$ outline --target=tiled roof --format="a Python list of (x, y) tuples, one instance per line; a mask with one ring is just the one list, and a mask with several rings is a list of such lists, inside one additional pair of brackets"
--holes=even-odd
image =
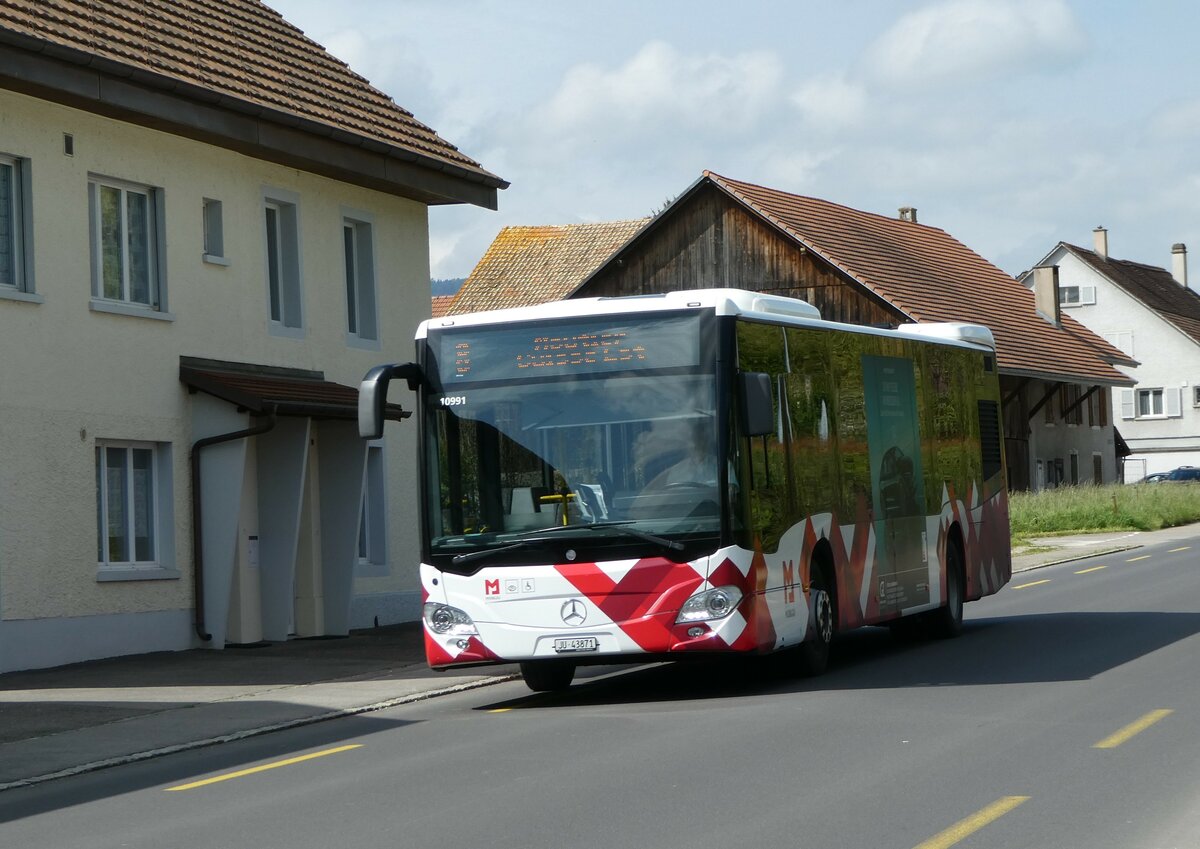
[(490, 181), (502, 183), (343, 63), (265, 4), (252, 0), (0, 0), (0, 31), (11, 44), (15, 35), (25, 49), (57, 55), (79, 64), (107, 65), (110, 72), (186, 93), (205, 102), (230, 105), (230, 101), (320, 124), (338, 132), (407, 151)]
[(1200, 295), (1195, 290), (1183, 286), (1164, 268), (1101, 256), (1093, 251), (1062, 242), (1064, 248), (1171, 324), (1200, 345)]
[(552, 226), (514, 226), (503, 228), (462, 286), (446, 314), (458, 314), (539, 304), (564, 298), (618, 249), (643, 228), (650, 218), (636, 220)]
[(1088, 382), (1128, 385), (1133, 381), (1108, 363), (1128, 361), (1125, 355), (1067, 315), (1059, 328), (1037, 315), (1032, 292), (941, 229), (846, 207), (823, 200), (786, 193), (704, 172), (709, 181), (917, 322), (962, 321), (986, 325), (996, 337), (998, 364), (1003, 372), (1053, 379), (1070, 376)]
[(446, 315), (450, 305), (454, 298), (454, 295), (440, 295), (438, 296), (432, 296), (431, 303), (431, 317), (438, 318)]

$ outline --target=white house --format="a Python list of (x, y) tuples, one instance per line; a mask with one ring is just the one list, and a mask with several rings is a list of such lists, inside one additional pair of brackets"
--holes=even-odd
[[(1150, 473), (1166, 471), (1182, 465), (1200, 465), (1200, 294), (1188, 285), (1185, 245), (1177, 244), (1172, 247), (1172, 270), (1109, 257), (1107, 230), (1096, 228), (1092, 250), (1061, 242), (1038, 263), (1044, 268), (1056, 267), (1061, 306), (1081, 323), (1141, 363), (1135, 368), (1121, 367), (1137, 380), (1137, 386), (1116, 391), (1113, 396), (1113, 417), (1131, 452), (1125, 461), (1124, 480), (1135, 481)], [(1023, 276), (1022, 281), (1031, 286), (1036, 269)]]
[(50, 4), (0, 1), (0, 423), (0, 672), (123, 654), (344, 634), (352, 628), (417, 618), (421, 602), (412, 552), (416, 551), (414, 423), (394, 425), (384, 439), (369, 446), (356, 436), (356, 383), (373, 364), (411, 359), (415, 325), (429, 314), (428, 205), (463, 202), (493, 209), (504, 183), (436, 134), (257, 0), (163, 3), (149, 16), (138, 2), (65, 0)]

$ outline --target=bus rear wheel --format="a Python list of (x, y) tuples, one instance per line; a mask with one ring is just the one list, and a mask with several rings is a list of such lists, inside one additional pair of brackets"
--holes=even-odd
[(558, 692), (568, 689), (573, 679), (576, 667), (573, 662), (558, 660), (545, 660), (543, 661), (530, 661), (520, 663), (520, 671), (523, 679), (529, 689), (535, 692)]

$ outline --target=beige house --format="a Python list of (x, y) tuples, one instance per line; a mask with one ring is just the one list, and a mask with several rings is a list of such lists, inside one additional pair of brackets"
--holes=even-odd
[(492, 209), (506, 184), (421, 123), (265, 5), (253, 0), (161, 4), (153, 17), (135, 3), (62, 0), (50, 5), (0, 0), (0, 418), (7, 436), (0, 444), (0, 672), (123, 654), (343, 634), (352, 628), (415, 619), (421, 603), (411, 552), (417, 547), (413, 476), (415, 426), (393, 426), (385, 439), (368, 445), (356, 437), (356, 384), (371, 365), (410, 357), (415, 325), (429, 313), (428, 205), (464, 202)]

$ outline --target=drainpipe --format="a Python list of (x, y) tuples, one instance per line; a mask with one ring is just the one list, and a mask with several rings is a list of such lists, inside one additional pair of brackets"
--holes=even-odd
[(246, 429), (202, 438), (193, 444), (190, 453), (191, 475), (193, 571), (195, 602), (195, 632), (201, 641), (210, 642), (213, 636), (206, 631), (205, 615), (203, 562), (200, 451), (208, 446), (264, 434), (276, 426), (275, 410), (273, 406), (267, 412), (267, 422)]

